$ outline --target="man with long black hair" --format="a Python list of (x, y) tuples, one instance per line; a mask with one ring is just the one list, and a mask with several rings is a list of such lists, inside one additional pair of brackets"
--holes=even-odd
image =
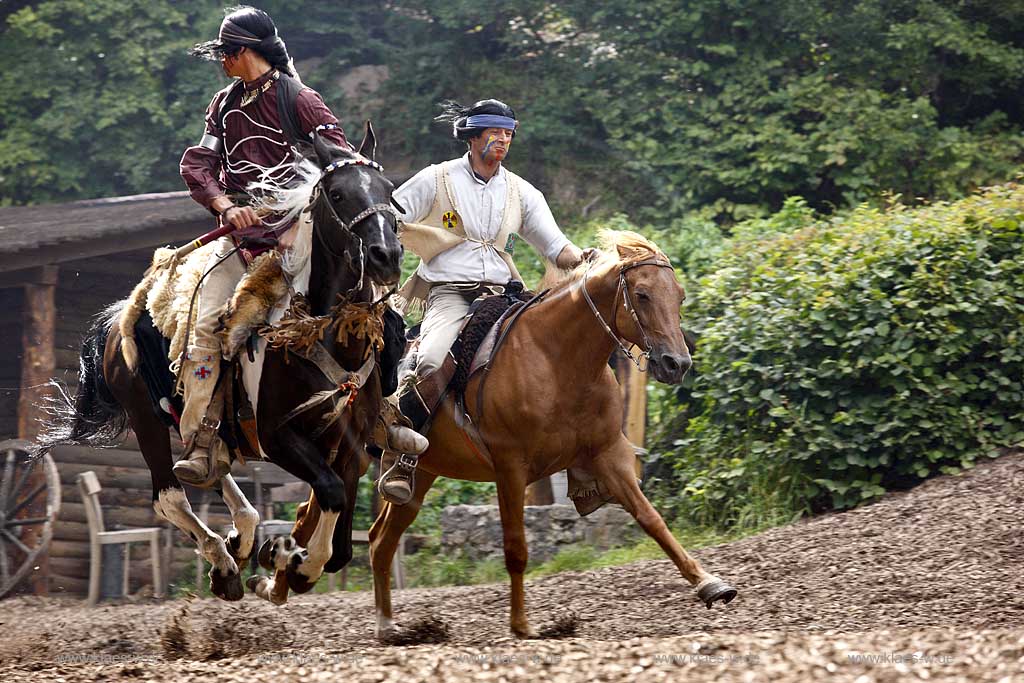
[(204, 134), (199, 143), (185, 151), (179, 168), (193, 199), (213, 213), (221, 224), (230, 224), (236, 231), (218, 241), (207, 267), (209, 271), (200, 287), (194, 333), (181, 366), (185, 400), (180, 422), (181, 436), (186, 445), (185, 455), (173, 467), (178, 480), (197, 486), (211, 486), (230, 470), (230, 458), (215, 434), (220, 412), (210, 408), (220, 369), (220, 345), (214, 333), (220, 315), (256, 250), (248, 248), (229, 255), (243, 240), (284, 249), (294, 240), (294, 225), (268, 225), (250, 208), (249, 185), (257, 181), (285, 187), (294, 176), (292, 145), (301, 140), (308, 142), (315, 133), (340, 146), (349, 146), (337, 120), (318, 93), (299, 82), (286, 47), (269, 15), (260, 9), (244, 6), (229, 9), (216, 39), (195, 46), (190, 54), (220, 62), (226, 75), (237, 80), (214, 96), (206, 112)]
[[(465, 156), (425, 168), (395, 191), (394, 197), (403, 210), (402, 244), (422, 258), (420, 265), (398, 293), (408, 306), (425, 305), (413, 380), (405, 384), (400, 400), (401, 409), (417, 431), (424, 435), (455, 368), (447, 359), (472, 301), (483, 292), (498, 291), (511, 280), (523, 281), (511, 259), (515, 237), (521, 237), (549, 261), (561, 268), (575, 267), (585, 254), (561, 232), (541, 191), (503, 166), (519, 125), (513, 110), (503, 102), (489, 98), (466, 108), (453, 101), (442, 103), (443, 113), (435, 120), (452, 123), (452, 136), (468, 145)], [(401, 455), (379, 481), (380, 494), (397, 505), (411, 500), (417, 456)]]

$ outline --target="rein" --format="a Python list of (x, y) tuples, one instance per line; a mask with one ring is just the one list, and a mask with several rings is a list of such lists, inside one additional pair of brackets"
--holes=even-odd
[[(587, 283), (593, 262), (588, 266), (582, 281), (582, 288), (584, 296), (591, 310), (606, 332), (618, 346), (625, 356), (632, 361), (639, 371), (646, 372), (652, 347), (651, 343), (637, 315), (631, 300), (625, 274), (629, 270), (643, 266), (652, 266), (672, 268), (670, 263), (661, 259), (648, 259), (623, 266), (619, 271), (618, 282), (612, 308), (612, 326), (607, 323), (592, 300), (587, 289)], [(643, 352), (635, 357), (614, 327), (615, 323), (615, 312), (621, 292), (625, 308), (630, 314), (642, 337), (644, 348)]]
[[(376, 214), (389, 214), (396, 220), (396, 224), (401, 221), (401, 215), (390, 204), (380, 203), (371, 205), (355, 216), (349, 221), (342, 220), (326, 193), (324, 182), (331, 174), (340, 169), (355, 166), (366, 166), (384, 174), (383, 167), (376, 162), (365, 158), (358, 157), (333, 162), (324, 167), (317, 185), (317, 189), (310, 202), (311, 206), (321, 197), (321, 192), (328, 208), (330, 218), (341, 228), (341, 232), (358, 240), (359, 266), (359, 278), (356, 288), (361, 289), (364, 281), (365, 260), (362, 241), (360, 237), (352, 232), (352, 228), (359, 223)], [(333, 250), (318, 230), (314, 229), (315, 234), (326, 252), (336, 259), (347, 259), (345, 252), (340, 254)]]
[[(270, 347), (291, 351), (313, 364), (334, 388), (314, 393), (312, 397), (292, 410), (280, 420), (279, 426), (325, 403), (331, 406), (311, 436), (317, 439), (339, 420), (344, 410), (351, 405), (376, 368), (376, 353), (383, 344), (379, 308), (395, 291), (390, 290), (374, 301), (363, 304), (351, 302), (352, 292), (360, 292), (364, 287), (365, 263), (362, 239), (352, 231), (353, 227), (373, 215), (385, 213), (400, 221), (401, 217), (390, 204), (372, 204), (348, 221), (342, 220), (329, 197), (324, 182), (334, 171), (351, 166), (367, 166), (383, 174), (383, 166), (371, 160), (357, 157), (329, 163), (322, 171), (309, 206), (321, 199), (328, 206), (330, 219), (340, 227), (342, 233), (358, 241), (359, 265), (359, 278), (357, 283), (345, 293), (327, 316), (310, 316), (304, 298), (294, 297), (291, 309), (292, 320), (281, 320), (275, 327), (264, 330), (262, 334)], [(367, 345), (365, 363), (356, 371), (345, 370), (326, 350), (321, 342), (324, 332), (333, 327), (339, 343), (353, 334), (357, 339), (364, 339)], [(336, 253), (315, 225), (313, 230), (325, 251), (339, 261), (353, 262), (348, 253)], [(352, 314), (362, 322), (348, 321)], [(356, 313), (365, 308), (365, 315)]]

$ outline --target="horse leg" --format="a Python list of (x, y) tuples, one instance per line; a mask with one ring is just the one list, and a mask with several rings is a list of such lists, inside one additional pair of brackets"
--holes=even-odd
[(352, 529), (356, 498), (358, 491), (358, 482), (367, 469), (365, 449), (360, 448), (358, 455), (354, 455), (345, 461), (339, 474), (344, 484), (347, 500), (352, 501), (342, 512), (334, 529), (332, 545), (333, 551), (328, 562), (324, 565), (323, 572), (334, 573), (346, 566), (351, 560), (353, 555), (352, 540)]
[(241, 568), (252, 555), (255, 538), (255, 531), (259, 523), (259, 514), (246, 498), (230, 474), (222, 478), (218, 491), (229, 510), (232, 518), (233, 529), (229, 532), (225, 539), (229, 552)]
[(266, 569), (275, 571), (272, 579), (265, 576), (252, 575), (246, 583), (257, 596), (276, 605), (283, 605), (287, 600), (289, 585), (287, 571), (289, 559), (309, 541), (319, 521), (320, 510), (315, 501), (315, 495), (311, 492), (309, 500), (300, 504), (296, 510), (296, 522), (290, 535), (267, 540), (259, 551), (259, 563)]
[(197, 544), (199, 553), (212, 567), (209, 574), (211, 592), (221, 599), (233, 601), (244, 597), (238, 566), (227, 550), (224, 541), (204, 524), (192, 511), (184, 491), (172, 471), (173, 462), (168, 429), (153, 412), (148, 394), (141, 377), (130, 372), (124, 364), (118, 345), (117, 337), (112, 333), (107, 346), (104, 364), (104, 374), (111, 392), (127, 414), (150, 472), (153, 485), (153, 507), (158, 516), (170, 522), (185, 533)]
[(510, 603), (510, 629), (517, 638), (527, 638), (533, 636), (528, 624), (525, 603), (524, 575), (528, 560), (528, 551), (525, 534), (524, 521), (524, 512), (526, 481), (524, 472), (515, 471), (511, 472), (499, 472), (497, 478), (497, 490), (499, 509), (503, 532), (505, 563), (511, 580)]
[[(274, 559), (274, 568), (285, 573), (286, 581), (279, 581), (279, 573), (272, 583), (263, 576), (250, 582), (250, 586), (259, 596), (278, 604), (285, 603), (290, 583), (299, 592), (306, 592), (312, 588), (332, 554), (332, 540), (335, 524), (351, 499), (346, 494), (344, 482), (327, 464), (316, 444), (289, 425), (283, 425), (272, 433), (260, 435), (270, 447), (267, 451), (273, 461), (294, 475), (311, 484), (318, 514), (315, 518), (310, 516), (314, 506), (307, 507), (304, 523), (313, 524), (313, 531), (308, 540), (309, 548), (298, 547)], [(276, 546), (285, 541), (275, 539), (267, 542)], [(287, 459), (274, 456), (281, 453), (288, 453)], [(264, 556), (268, 552), (261, 548), (260, 555)]]
[(691, 557), (672, 535), (663, 519), (650, 503), (638, 485), (634, 468), (635, 450), (623, 436), (610, 448), (598, 454), (593, 460), (596, 472), (601, 482), (634, 518), (647, 534), (653, 538), (677, 567), (683, 577), (697, 590), (698, 596), (710, 610), (714, 602), (720, 600), (727, 604), (736, 596), (737, 591), (727, 583), (705, 571), (697, 560)]
[(400, 538), (411, 523), (415, 520), (424, 498), (437, 476), (420, 468), (417, 473), (412, 501), (402, 506), (396, 506), (386, 501), (369, 531), (369, 546), (371, 565), (373, 573), (374, 593), (377, 619), (375, 634), (378, 639), (384, 640), (398, 631), (393, 619), (391, 600), (390, 576), (393, 559)]

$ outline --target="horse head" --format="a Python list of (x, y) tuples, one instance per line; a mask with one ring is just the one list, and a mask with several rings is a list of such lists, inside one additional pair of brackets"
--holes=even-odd
[(320, 217), (315, 228), (322, 242), (332, 254), (346, 254), (352, 267), (368, 276), (374, 283), (390, 287), (399, 281), (403, 249), (397, 237), (397, 216), (390, 199), (395, 186), (385, 177), (382, 167), (374, 161), (376, 142), (371, 124), (367, 121), (364, 139), (356, 152), (338, 147), (319, 136), (314, 136), (313, 147), (321, 169), (320, 186)]
[[(680, 384), (693, 362), (681, 328), (680, 307), (686, 295), (667, 257), (651, 243), (636, 235), (642, 242), (635, 245), (624, 242), (615, 244), (620, 260), (618, 272), (619, 281), (611, 326), (623, 339), (636, 345), (647, 355), (649, 372), (656, 380), (669, 384)], [(620, 298), (624, 304), (617, 305)]]

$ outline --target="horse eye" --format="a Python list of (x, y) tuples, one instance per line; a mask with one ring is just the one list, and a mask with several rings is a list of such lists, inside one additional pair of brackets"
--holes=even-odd
[(650, 296), (645, 292), (639, 290), (636, 294), (639, 301), (641, 301), (646, 302), (650, 300)]
[(340, 202), (342, 198), (341, 194), (340, 193), (336, 191), (331, 191), (330, 196), (331, 200), (335, 202)]

